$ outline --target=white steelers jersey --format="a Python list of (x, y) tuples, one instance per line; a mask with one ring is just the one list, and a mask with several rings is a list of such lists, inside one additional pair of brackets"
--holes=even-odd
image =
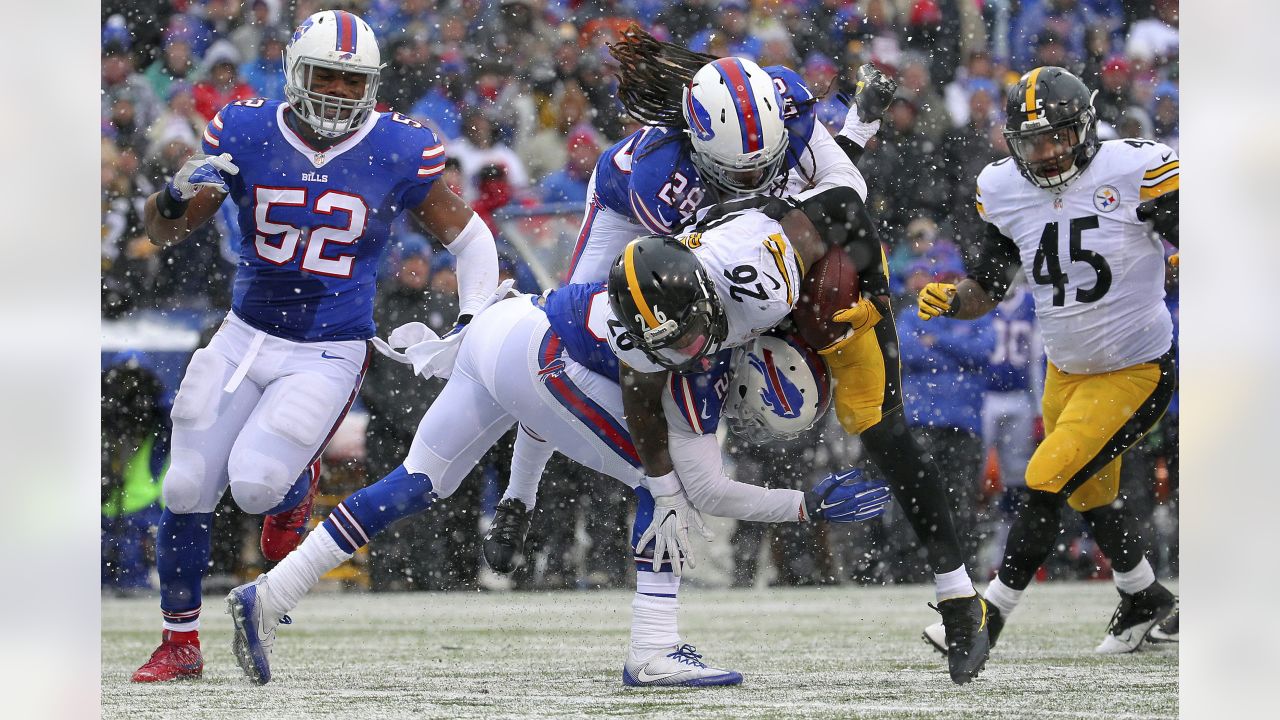
[(722, 347), (738, 347), (774, 326), (786, 316), (797, 301), (802, 275), (798, 258), (778, 222), (759, 211), (750, 210), (728, 215), (714, 223), (710, 228), (677, 236), (679, 241), (691, 248), (710, 276), (725, 310), (728, 322), (728, 332)]
[(1138, 204), (1178, 189), (1179, 173), (1178, 157), (1170, 147), (1150, 140), (1106, 140), (1084, 171), (1059, 194), (1037, 187), (1023, 177), (1014, 161), (1007, 158), (987, 166), (978, 177), (977, 209), (982, 218), (1016, 243), (1028, 285), (1032, 289), (1048, 360), (1067, 373), (1101, 373), (1153, 360), (1166, 352), (1172, 345), (1172, 322), (1164, 302), (1165, 260), (1162, 243), (1135, 214)]
[[(691, 248), (710, 276), (727, 317), (727, 333), (721, 349), (740, 346), (773, 327), (785, 318), (797, 301), (802, 273), (799, 259), (783, 232), (781, 225), (758, 210), (751, 209), (727, 215), (714, 221), (711, 227), (677, 236), (677, 240)], [(648, 360), (638, 348), (620, 346), (616, 335), (622, 332), (621, 323), (610, 323), (609, 343), (617, 357), (631, 367), (642, 372), (656, 372), (663, 368)]]

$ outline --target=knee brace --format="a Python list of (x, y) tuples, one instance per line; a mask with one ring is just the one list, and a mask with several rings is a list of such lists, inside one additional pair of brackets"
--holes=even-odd
[(219, 480), (206, 478), (204, 458), (197, 452), (185, 449), (174, 449), (171, 456), (171, 463), (163, 478), (162, 495), (165, 506), (174, 514), (209, 513), (214, 511), (220, 494), (214, 486)]
[(224, 368), (224, 361), (214, 352), (205, 347), (193, 354), (174, 401), (171, 413), (171, 417), (175, 425), (183, 425), (195, 430), (203, 430), (212, 426), (217, 416), (217, 407)]
[(333, 382), (323, 375), (312, 373), (303, 373), (278, 381), (286, 386), (273, 393), (263, 409), (262, 422), (264, 429), (303, 447), (311, 447), (320, 443), (332, 426), (337, 408), (335, 400), (337, 393)]
[(291, 472), (281, 460), (251, 449), (239, 448), (232, 451), (228, 467), (232, 495), (237, 505), (245, 512), (251, 514), (263, 514), (280, 503), (293, 485), (298, 476), (298, 472)]

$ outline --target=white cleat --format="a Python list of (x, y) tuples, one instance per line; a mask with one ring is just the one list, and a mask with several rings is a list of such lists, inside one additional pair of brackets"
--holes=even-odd
[(947, 655), (946, 633), (944, 624), (941, 621), (928, 626), (924, 629), (922, 637), (927, 643), (944, 656)]
[(630, 650), (624, 666), (623, 684), (632, 687), (648, 687), (671, 686), (696, 687), (738, 685), (744, 678), (739, 672), (711, 667), (701, 661), (701, 655), (696, 653), (694, 647), (688, 644), (682, 644), (670, 648), (651, 652), (641, 658), (634, 647)]
[(1101, 654), (1119, 654), (1133, 652), (1139, 648), (1153, 627), (1177, 608), (1177, 597), (1157, 582), (1147, 588), (1132, 595), (1120, 591), (1121, 600), (1108, 627), (1107, 635), (1094, 651)]
[(262, 574), (255, 581), (233, 588), (227, 598), (227, 612), (232, 618), (234, 626), (233, 651), (241, 668), (249, 679), (256, 684), (266, 684), (271, 678), (270, 657), (276, 637), (276, 629), (279, 624), (289, 624), (293, 621), (287, 616), (275, 611), (272, 604), (267, 575)]

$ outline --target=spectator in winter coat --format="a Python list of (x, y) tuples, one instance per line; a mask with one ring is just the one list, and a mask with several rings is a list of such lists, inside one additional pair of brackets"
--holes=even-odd
[(202, 79), (196, 84), (193, 92), (197, 112), (207, 120), (211, 120), (221, 108), (230, 103), (239, 100), (250, 99), (256, 96), (255, 90), (239, 76), (238, 69), (241, 60), (238, 50), (228, 41), (220, 40), (211, 45), (202, 65)]

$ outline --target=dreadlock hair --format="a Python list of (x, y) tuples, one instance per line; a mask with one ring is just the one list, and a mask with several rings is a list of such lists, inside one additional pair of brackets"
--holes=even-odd
[(644, 123), (683, 129), (688, 128), (681, 109), (683, 90), (704, 65), (720, 59), (716, 56), (691, 51), (675, 44), (659, 41), (634, 22), (623, 31), (621, 41), (607, 45), (610, 52), (620, 65), (617, 75), (619, 80), (618, 96), (624, 107), (631, 116)]

